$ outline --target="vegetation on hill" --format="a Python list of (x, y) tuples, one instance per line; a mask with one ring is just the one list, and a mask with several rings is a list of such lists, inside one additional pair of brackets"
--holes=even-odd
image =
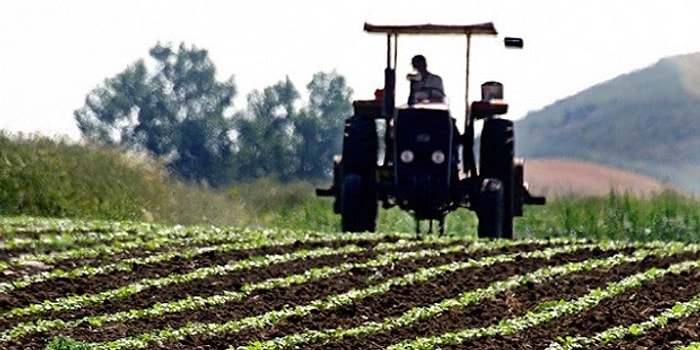
[(0, 158), (2, 170), (0, 174), (0, 212), (4, 215), (22, 215), (64, 217), (75, 217), (120, 220), (124, 219), (190, 223), (215, 220), (221, 223), (238, 222), (238, 218), (229, 218), (228, 211), (236, 208), (239, 204), (230, 201), (224, 196), (194, 185), (185, 185), (172, 179), (161, 164), (135, 155), (126, 155), (116, 150), (90, 145), (81, 145), (67, 141), (35, 136), (12, 136), (0, 133)]
[(700, 156), (697, 152), (700, 147), (700, 93), (700, 71), (696, 68), (700, 63), (700, 53), (663, 59), (653, 66), (621, 76), (590, 88), (578, 94), (559, 101), (541, 110), (528, 114), (526, 118), (516, 123), (517, 151), (523, 157), (570, 157), (597, 162), (667, 180), (672, 185), (694, 192), (700, 190), (696, 175), (700, 167)]

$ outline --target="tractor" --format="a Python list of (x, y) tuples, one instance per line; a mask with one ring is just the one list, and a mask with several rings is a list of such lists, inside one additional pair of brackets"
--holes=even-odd
[[(469, 63), (471, 40), (474, 35), (496, 36), (497, 32), (492, 22), (470, 25), (376, 25), (365, 23), (364, 30), (369, 33), (385, 34), (387, 42), (386, 63), (383, 89), (377, 89), (374, 100), (357, 100), (353, 102), (353, 115), (345, 120), (342, 153), (333, 158), (333, 185), (328, 189), (316, 189), (316, 195), (335, 198), (333, 206), (335, 214), (340, 214), (342, 230), (346, 232), (375, 232), (379, 203), (386, 209), (397, 206), (413, 215), (416, 223), (416, 233), (421, 234), (421, 221), (429, 221), (429, 232), (433, 231), (433, 222), (437, 222), (440, 235), (445, 232), (445, 216), (461, 207), (474, 211), (478, 220), (478, 236), (486, 238), (513, 238), (513, 218), (523, 214), (523, 206), (527, 204), (545, 205), (545, 198), (532, 196), (524, 183), (524, 161), (514, 157), (514, 130), (512, 121), (500, 117), (508, 112), (508, 104), (503, 101), (503, 85), (493, 80), (481, 85), (482, 99), (469, 104)], [(447, 105), (443, 103), (420, 103), (396, 106), (396, 72), (398, 37), (408, 35), (466, 35), (466, 79), (464, 133), (460, 133)], [(475, 154), (475, 123), (478, 119), (483, 121), (480, 137), (478, 164)], [(522, 48), (524, 40), (507, 36), (504, 41), (505, 47)]]

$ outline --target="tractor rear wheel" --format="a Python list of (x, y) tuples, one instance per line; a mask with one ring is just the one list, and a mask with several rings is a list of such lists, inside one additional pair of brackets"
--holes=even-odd
[(376, 189), (376, 171), (378, 143), (375, 119), (365, 116), (357, 115), (347, 119), (344, 132), (343, 149), (341, 164), (341, 178), (340, 203), (341, 224), (343, 232), (374, 232), (376, 228), (376, 220), (378, 208)]
[(361, 174), (365, 177), (375, 173), (377, 161), (378, 140), (375, 120), (372, 118), (356, 116), (347, 119), (344, 131), (343, 147), (342, 154), (342, 171), (346, 174)]
[(512, 239), (513, 235), (514, 199), (514, 185), (515, 181), (514, 162), (514, 137), (513, 122), (505, 119), (489, 119), (484, 122), (481, 138), (480, 153), (480, 174), (482, 178), (495, 178), (501, 181), (503, 189), (503, 194), (502, 237)]
[(355, 174), (348, 174), (344, 176), (341, 191), (341, 221), (342, 231), (347, 232), (374, 232), (376, 229), (376, 222), (378, 207), (374, 185), (372, 179)]
[(476, 210), (478, 221), (478, 238), (501, 238), (503, 233), (503, 215), (504, 211), (503, 202), (503, 187), (501, 182), (497, 179), (484, 179), (479, 191)]

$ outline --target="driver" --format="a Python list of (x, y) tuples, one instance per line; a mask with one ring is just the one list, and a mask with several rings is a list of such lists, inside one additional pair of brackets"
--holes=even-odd
[(408, 105), (412, 105), (417, 103), (434, 102), (440, 103), (444, 102), (445, 96), (443, 84), (441, 77), (428, 71), (426, 59), (423, 55), (417, 55), (412, 58), (411, 62), (415, 72), (407, 76), (407, 78), (410, 82), (410, 93), (408, 101)]

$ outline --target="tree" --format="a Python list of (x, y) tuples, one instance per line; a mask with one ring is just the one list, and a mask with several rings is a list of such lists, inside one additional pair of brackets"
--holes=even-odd
[(344, 121), (351, 111), (350, 97), (353, 91), (346, 86), (345, 79), (334, 71), (330, 73), (319, 72), (315, 74), (312, 80), (307, 86), (309, 93), (309, 103), (301, 108), (296, 108), (300, 101), (300, 95), (289, 78), (263, 90), (252, 92), (248, 97), (248, 113), (238, 113), (235, 119), (235, 128), (237, 133), (236, 144), (237, 153), (236, 160), (237, 174), (244, 179), (266, 176), (273, 176), (282, 181), (297, 179), (311, 180), (326, 178), (332, 173), (332, 156), (340, 151)]
[(150, 75), (144, 62), (140, 60), (89, 93), (82, 108), (73, 112), (84, 139), (110, 145), (119, 145), (129, 149), (145, 151), (154, 156), (166, 158), (169, 166), (184, 178), (194, 180), (204, 180), (213, 185), (221, 185), (227, 182), (232, 152), (232, 142), (229, 136), (233, 129), (232, 120), (225, 115), (231, 107), (236, 91), (233, 77), (223, 82), (215, 81), (216, 70), (206, 51), (192, 47), (187, 49), (183, 43), (176, 52), (170, 46), (159, 43), (148, 52), (156, 62), (156, 72)]
[(73, 112), (84, 139), (148, 153), (165, 160), (169, 167), (185, 179), (204, 180), (214, 186), (223, 186), (235, 180), (242, 180), (271, 175), (285, 182), (294, 179), (317, 179), (329, 177), (332, 169), (331, 157), (339, 152), (342, 139), (343, 120), (351, 113), (350, 97), (353, 91), (346, 86), (345, 79), (335, 72), (315, 74), (307, 87), (309, 94), (308, 104), (301, 106), (299, 93), (289, 78), (261, 91), (255, 90), (248, 95), (247, 109), (229, 116), (236, 90), (232, 77), (222, 83), (215, 80), (216, 69), (204, 50), (186, 47), (182, 43), (177, 51), (166, 45), (157, 44), (148, 53), (155, 62), (155, 71), (151, 74), (143, 60), (139, 60), (89, 93), (82, 108)]
[(268, 176), (276, 177), (283, 181), (292, 179), (296, 165), (295, 153), (293, 116), (296, 112), (295, 105), (300, 96), (293, 84), (287, 76), (285, 81), (279, 82), (272, 86), (265, 88), (262, 92), (255, 90), (248, 95), (248, 111), (238, 113), (234, 119), (234, 125), (237, 133), (236, 144), (237, 154), (235, 158), (236, 162), (237, 173), (240, 178), (247, 179)]
[(352, 91), (346, 84), (345, 78), (333, 70), (331, 73), (319, 72), (314, 75), (311, 82), (307, 86), (309, 93), (309, 105), (294, 117), (294, 121), (297, 149), (298, 167), (295, 174), (296, 178), (311, 179), (320, 179), (327, 178), (332, 172), (332, 157), (341, 151), (344, 120), (351, 115), (352, 109), (351, 101)]

